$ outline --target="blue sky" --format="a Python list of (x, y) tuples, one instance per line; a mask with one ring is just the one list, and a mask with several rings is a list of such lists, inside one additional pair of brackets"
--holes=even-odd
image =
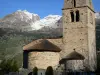
[[(50, 14), (56, 15), (54, 14), (59, 15), (63, 14), (62, 13), (62, 10), (61, 10), (63, 6), (64, 0), (0, 0), (0, 18), (4, 17), (6, 15), (16, 11), (20, 9), (21, 10), (26, 10), (30, 12), (38, 14), (41, 18), (42, 18)], [(98, 12), (100, 11), (100, 0), (92, 0), (94, 5), (95, 11)]]

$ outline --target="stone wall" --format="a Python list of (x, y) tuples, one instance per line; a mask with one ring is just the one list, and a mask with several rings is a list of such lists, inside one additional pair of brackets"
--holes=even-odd
[[(66, 62), (66, 69), (67, 69), (67, 71), (69, 71), (70, 72), (71, 71), (72, 72), (73, 71), (74, 72), (77, 69), (79, 72), (82, 72), (83, 69), (85, 68), (83, 67), (83, 61), (82, 60), (69, 60)], [(70, 65), (70, 64), (74, 64), (74, 65)], [(70, 66), (69, 65), (70, 65)]]
[(47, 69), (48, 66), (51, 66), (55, 69), (59, 63), (59, 53), (57, 52), (31, 52), (30, 51), (29, 55), (28, 59), (29, 57), (28, 64), (29, 62), (28, 67), (28, 68), (33, 69), (35, 67), (39, 68), (40, 69)]
[(47, 40), (57, 46), (62, 50), (63, 48), (63, 39), (61, 38), (57, 38), (59, 39), (47, 39)]
[[(87, 27), (88, 21), (87, 17), (88, 19), (87, 14), (89, 13), (85, 10), (89, 9), (85, 7), (86, 8), (80, 9), (82, 8), (75, 8), (73, 11), (79, 10), (80, 12), (80, 21), (78, 22), (71, 22), (70, 11), (72, 11), (72, 9), (67, 10), (63, 10), (63, 34), (64, 36), (63, 37), (64, 49), (62, 50), (61, 55), (63, 57), (69, 54), (70, 53), (75, 50), (77, 51), (81, 54), (85, 56), (85, 54), (89, 51), (87, 50), (88, 46), (87, 48), (88, 42), (88, 38), (87, 40), (88, 36), (88, 28)], [(63, 54), (64, 53), (66, 54)]]
[[(82, 7), (87, 6), (91, 8), (92, 10), (93, 8), (91, 0), (75, 0), (75, 4), (76, 6), (75, 7)], [(74, 8), (74, 4), (74, 0), (65, 0), (64, 4), (64, 8)]]
[(95, 24), (95, 20), (94, 16), (95, 18), (94, 12), (91, 12), (91, 10), (88, 10), (88, 42), (89, 56), (89, 62), (90, 70), (93, 71), (97, 68), (96, 66), (97, 64), (97, 62), (96, 59), (97, 61), (96, 56), (96, 31), (95, 27), (96, 28)]

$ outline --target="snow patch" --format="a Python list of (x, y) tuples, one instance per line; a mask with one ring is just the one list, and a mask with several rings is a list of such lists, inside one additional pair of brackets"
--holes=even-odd
[[(41, 29), (41, 28), (46, 26), (53, 27), (53, 28), (57, 26), (54, 26), (57, 21), (60, 20), (61, 16), (59, 15), (47, 15), (49, 16), (45, 17), (39, 21), (37, 21), (33, 23), (32, 24), (32, 28), (36, 27), (35, 28), (36, 30)], [(34, 30), (34, 29), (33, 28), (33, 30)]]
[[(14, 12), (23, 16), (21, 16), (23, 19), (24, 14), (30, 19), (31, 19), (36, 16), (38, 16), (38, 14), (28, 12), (27, 10), (17, 10), (17, 12)], [(22, 15), (22, 13), (23, 13), (23, 14)]]

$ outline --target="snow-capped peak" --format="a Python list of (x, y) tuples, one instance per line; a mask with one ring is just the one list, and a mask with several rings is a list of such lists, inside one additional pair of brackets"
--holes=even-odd
[(32, 29), (30, 24), (36, 21), (40, 20), (40, 17), (36, 14), (28, 12), (27, 10), (22, 10), (24, 11), (20, 10), (17, 10), (17, 11), (13, 13), (8, 15), (3, 18), (2, 19), (0, 22), (0, 27), (5, 28), (10, 28), (24, 31), (31, 31)]
[(32, 19), (34, 15), (35, 16), (38, 16), (38, 14), (31, 13), (26, 10), (16, 10), (18, 11), (14, 13), (22, 13), (28, 16), (28, 18)]
[(100, 19), (100, 12), (96, 13), (95, 14), (95, 18)]
[[(35, 27), (36, 30), (41, 29), (43, 27), (47, 26), (55, 28), (57, 28), (57, 25), (55, 25), (58, 21), (59, 19), (60, 21), (61, 16), (59, 15), (47, 15), (49, 16), (45, 17), (39, 21), (37, 21), (34, 23), (32, 23), (32, 27)], [(33, 30), (34, 30), (34, 29), (33, 28)]]
[(46, 19), (52, 19), (50, 18), (54, 19), (57, 19), (62, 17), (59, 15), (49, 15), (43, 18)]

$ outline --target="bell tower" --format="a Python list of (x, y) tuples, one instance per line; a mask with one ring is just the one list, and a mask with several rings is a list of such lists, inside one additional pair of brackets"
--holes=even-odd
[[(74, 50), (79, 53), (83, 55), (86, 58), (82, 61), (83, 63), (83, 67), (85, 70), (94, 71), (96, 70), (96, 44), (95, 31), (96, 33), (95, 26), (95, 16), (94, 12), (95, 13), (93, 9), (92, 2), (91, 0), (64, 0), (64, 6), (62, 10), (63, 11), (62, 16), (63, 14), (63, 39), (64, 47), (62, 51), (61, 56), (62, 58), (74, 51)], [(77, 62), (78, 65), (81, 62)], [(75, 64), (71, 64), (68, 66), (73, 65)]]

